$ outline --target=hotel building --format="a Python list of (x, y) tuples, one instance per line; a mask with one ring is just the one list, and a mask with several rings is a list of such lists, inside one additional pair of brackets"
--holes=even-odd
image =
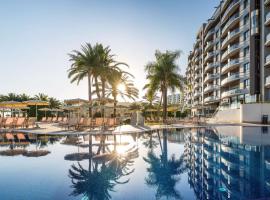
[(192, 112), (192, 115), (202, 114), (203, 115), (212, 114), (218, 109), (228, 109), (239, 108), (240, 103), (263, 102), (270, 100), (270, 0), (223, 0), (215, 9), (214, 13), (210, 19), (201, 26), (196, 36), (196, 40), (193, 48), (188, 57), (188, 64), (186, 72), (187, 84), (185, 99)]

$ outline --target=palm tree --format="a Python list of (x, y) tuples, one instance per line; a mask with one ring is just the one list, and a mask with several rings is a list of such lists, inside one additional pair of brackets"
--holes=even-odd
[(162, 96), (163, 106), (163, 121), (165, 124), (167, 117), (167, 95), (168, 89), (172, 90), (174, 92), (176, 88), (182, 90), (183, 84), (183, 78), (179, 73), (179, 66), (175, 63), (177, 59), (178, 59), (180, 55), (180, 51), (166, 51), (165, 53), (159, 52), (161, 51), (156, 51), (155, 56), (156, 60), (153, 62), (148, 63), (145, 68), (145, 70), (147, 73), (148, 84), (145, 86), (152, 92), (161, 92)]
[[(123, 99), (127, 98), (129, 99), (136, 100), (134, 99), (138, 98), (138, 90), (134, 85), (133, 81), (130, 80), (130, 77), (134, 77), (132, 75), (126, 72), (125, 71), (112, 69), (110, 75), (108, 79), (109, 87), (106, 92), (107, 97), (112, 96), (114, 101), (114, 110), (113, 114), (115, 118), (116, 114), (117, 98), (119, 96)], [(124, 89), (119, 88), (119, 85), (123, 85), (124, 87)]]
[(160, 142), (161, 154), (162, 155), (158, 156), (153, 152), (152, 145), (149, 151), (146, 158), (143, 160), (148, 163), (149, 167), (147, 168), (148, 176), (145, 180), (147, 185), (151, 187), (157, 187), (156, 194), (156, 199), (160, 199), (164, 196), (168, 199), (181, 199), (181, 195), (175, 188), (176, 184), (180, 179), (180, 175), (186, 171), (186, 166), (184, 161), (184, 157), (183, 155), (178, 159), (175, 158), (175, 155), (172, 155), (170, 159), (168, 159), (167, 140), (167, 130), (163, 130), (163, 146), (161, 146), (161, 140)]
[(51, 97), (49, 99), (49, 103), (51, 108), (59, 108), (61, 106), (61, 102), (55, 98)]
[[(94, 78), (97, 83), (97, 77), (95, 74), (95, 69), (97, 65), (97, 56), (95, 52), (95, 47), (92, 47), (92, 45), (88, 43), (85, 44), (87, 45), (81, 46), (81, 51), (73, 50), (71, 54), (69, 54), (70, 58), (70, 60), (72, 63), (70, 68), (68, 71), (68, 78), (72, 79), (71, 80), (71, 83), (76, 82), (77, 82), (78, 85), (84, 78), (87, 78), (88, 82), (88, 99), (91, 106), (92, 100), (92, 80), (90, 79)], [(92, 114), (92, 110), (90, 107), (89, 111), (89, 115), (91, 118)]]
[(35, 95), (34, 98), (36, 100), (44, 101), (48, 101), (49, 99), (48, 95), (42, 93), (38, 93), (40, 94)]

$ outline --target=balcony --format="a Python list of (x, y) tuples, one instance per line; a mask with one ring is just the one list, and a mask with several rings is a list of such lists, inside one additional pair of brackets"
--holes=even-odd
[(238, 95), (247, 94), (248, 92), (248, 90), (246, 89), (241, 89), (238, 88), (230, 90), (224, 92), (221, 94), (221, 98), (226, 98)]
[(200, 88), (202, 85), (202, 83), (200, 82), (196, 82), (194, 85), (194, 89)]
[(265, 25), (268, 26), (270, 25), (270, 12), (268, 12), (265, 18)]
[(212, 103), (216, 102), (220, 100), (217, 96), (210, 96), (204, 99), (204, 103)]
[(200, 96), (201, 96), (202, 93), (198, 91), (197, 90), (194, 94), (194, 98), (196, 98)]
[(199, 65), (195, 65), (195, 72), (196, 72), (201, 69), (201, 66)]
[(215, 79), (216, 78), (218, 78), (219, 74), (209, 74), (205, 77), (204, 82), (204, 83), (208, 83), (206, 82), (211, 81)]
[(196, 65), (197, 63), (198, 65), (200, 58), (200, 57), (195, 57), (194, 61)]
[(266, 78), (265, 83), (265, 87), (268, 88), (270, 88), (270, 76), (269, 76), (267, 77)]
[(214, 31), (216, 30), (213, 29), (209, 30), (205, 37), (205, 41), (207, 41), (210, 37), (211, 36), (216, 32)]
[(241, 77), (239, 73), (234, 73), (236, 74), (233, 74), (229, 76), (221, 81), (221, 86), (224, 86), (234, 81), (240, 80)]
[(205, 73), (217, 66), (217, 64), (212, 63), (208, 63), (204, 70)]
[(270, 0), (265, 0), (264, 3), (265, 6), (269, 6), (270, 4)]
[(225, 51), (221, 57), (221, 62), (225, 62), (223, 61), (228, 58), (230, 56), (236, 53), (240, 50), (240, 46), (239, 43), (235, 44), (234, 44), (228, 48), (226, 52)]
[(238, 22), (239, 22), (240, 16), (239, 18), (239, 13), (237, 13), (232, 16), (230, 18), (224, 27), (223, 26), (222, 32), (222, 36), (227, 32), (229, 28), (230, 28)]
[(206, 62), (210, 59), (213, 58), (213, 57), (215, 54), (213, 51), (208, 53), (207, 54), (205, 58), (204, 62)]
[(240, 29), (238, 28), (234, 29), (233, 31), (229, 32), (228, 33), (227, 37), (224, 39), (221, 45), (221, 49), (224, 49), (229, 43), (240, 35)]
[(234, 60), (230, 60), (227, 64), (223, 66), (221, 70), (221, 74), (225, 74), (226, 73), (230, 70), (236, 68), (234, 67), (239, 67), (241, 62), (240, 63), (240, 59), (232, 59)]
[(228, 15), (229, 17), (231, 13), (232, 14), (239, 5), (240, 1), (238, 0), (233, 0), (230, 5), (229, 5), (224, 13), (222, 18), (221, 21), (224, 22), (227, 18), (228, 20)]
[(267, 47), (269, 47), (270, 45), (270, 33), (266, 36), (265, 45)]
[(202, 75), (200, 74), (195, 74), (195, 80), (196, 80), (202, 77)]
[(270, 55), (268, 55), (265, 59), (265, 66), (270, 66)]
[(214, 46), (214, 42), (212, 41), (208, 41), (210, 42), (207, 42), (205, 49), (205, 51), (207, 51)]
[(204, 93), (212, 92), (213, 91), (219, 89), (219, 86), (217, 85), (211, 85), (213, 84), (209, 85), (208, 86), (204, 88)]

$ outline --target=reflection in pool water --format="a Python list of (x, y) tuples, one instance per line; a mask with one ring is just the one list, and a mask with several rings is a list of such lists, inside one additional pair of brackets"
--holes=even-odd
[[(259, 127), (221, 127), (192, 129), (162, 130), (151, 133), (124, 135), (99, 135), (65, 136), (24, 134), (23, 136), (0, 134), (0, 188), (6, 188), (0, 191), (0, 200), (25, 199), (99, 199), (103, 200), (116, 199), (236, 199), (258, 199), (270, 196), (270, 135), (267, 129)], [(38, 156), (26, 156), (29, 152)], [(48, 152), (42, 154), (36, 152)]]

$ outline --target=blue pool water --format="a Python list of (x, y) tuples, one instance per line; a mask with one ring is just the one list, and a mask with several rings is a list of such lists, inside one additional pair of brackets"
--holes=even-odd
[(122, 200), (145, 199), (145, 200), (158, 199), (258, 199), (270, 197), (270, 129), (263, 127), (245, 127), (236, 126), (232, 127), (218, 127), (194, 129), (181, 129), (163, 130), (156, 132), (143, 134), (94, 136), (87, 135), (81, 136), (65, 136), (24, 134), (24, 138), (18, 139), (16, 133), (13, 140), (6, 134), (0, 134), (0, 200), (7, 200), (43, 200), (96, 199), (107, 200), (111, 199)]

